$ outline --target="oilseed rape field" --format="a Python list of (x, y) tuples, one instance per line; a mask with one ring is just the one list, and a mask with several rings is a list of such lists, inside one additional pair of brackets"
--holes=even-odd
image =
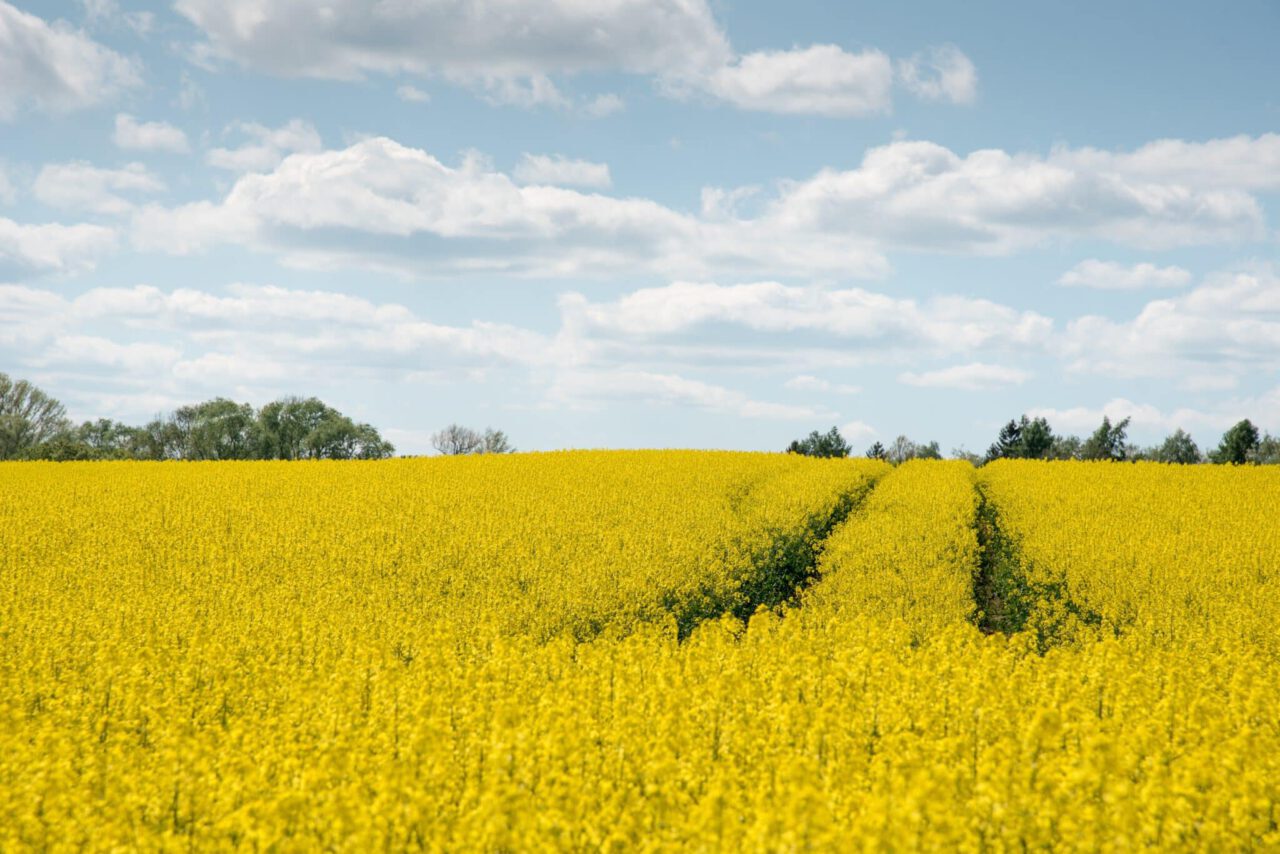
[(965, 462), (820, 460), (792, 455), (639, 450), (312, 463), (21, 463), (0, 465), (0, 850), (1132, 850), (1280, 850), (1280, 519), (1280, 475), (1274, 469), (1002, 461), (977, 469)]

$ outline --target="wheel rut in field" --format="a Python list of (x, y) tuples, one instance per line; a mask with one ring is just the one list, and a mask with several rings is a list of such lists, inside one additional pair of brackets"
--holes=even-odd
[(979, 564), (973, 580), (973, 594), (976, 608), (972, 621), (985, 634), (1003, 633), (1007, 635), (1027, 631), (1035, 632), (1038, 650), (1043, 653), (1052, 647), (1069, 642), (1082, 632), (1102, 626), (1101, 615), (1072, 599), (1066, 579), (1059, 573), (1037, 571), (1026, 563), (1015, 538), (1001, 527), (999, 508), (989, 497), (980, 478), (975, 485), (979, 498), (975, 521), (979, 552)]
[(739, 586), (724, 593), (700, 596), (693, 599), (665, 601), (662, 606), (676, 617), (679, 640), (686, 640), (702, 622), (729, 614), (745, 622), (761, 607), (773, 609), (796, 602), (803, 590), (819, 576), (818, 563), (830, 534), (862, 506), (881, 478), (876, 476), (840, 496), (828, 512), (811, 517), (800, 531), (779, 532), (771, 540), (766, 550), (752, 561), (752, 570)]

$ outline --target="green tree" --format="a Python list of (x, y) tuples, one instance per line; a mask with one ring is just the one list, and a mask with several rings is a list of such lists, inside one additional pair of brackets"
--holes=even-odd
[(504, 431), (486, 428), (481, 439), (481, 453), (495, 453), (502, 454), (516, 452)]
[(1159, 462), (1173, 464), (1193, 464), (1201, 462), (1202, 458), (1199, 448), (1189, 434), (1179, 428), (1173, 433), (1166, 437), (1162, 443), (1149, 454), (1149, 458)]
[(1254, 461), (1260, 464), (1280, 464), (1280, 437), (1271, 436), (1268, 432), (1260, 441), (1254, 453)]
[(990, 446), (987, 452), (987, 461), (1003, 458), (1032, 459), (1049, 458), (1055, 439), (1052, 429), (1045, 418), (1039, 417), (1032, 419), (1024, 414), (1018, 419), (1009, 421), (1002, 427), (995, 443)]
[(202, 403), (179, 407), (170, 419), (176, 428), (179, 446), (178, 457), (190, 460), (226, 460), (251, 459), (258, 456), (261, 446), (259, 422), (252, 406), (246, 403), (240, 404), (224, 398), (216, 398)]
[(1238, 465), (1251, 461), (1260, 443), (1259, 429), (1248, 419), (1242, 419), (1225, 432), (1218, 447), (1209, 455), (1213, 463)]
[(13, 380), (6, 374), (0, 372), (0, 460), (11, 460), (26, 457), (36, 448), (69, 428), (64, 406), (26, 380)]
[(1046, 419), (1042, 417), (1030, 419), (1024, 414), (1021, 418), (1019, 424), (1019, 431), (1020, 435), (1017, 451), (1019, 458), (1036, 459), (1042, 459), (1047, 457), (1052, 449), (1055, 437), (1051, 428)]
[(865, 456), (870, 459), (887, 460), (889, 455), (880, 441), (875, 441), (867, 450)]
[(827, 433), (823, 434), (815, 430), (802, 440), (793, 440), (785, 451), (809, 456), (829, 458), (836, 457), (842, 458), (848, 456), (852, 447), (844, 440), (837, 427), (833, 426)]
[(310, 456), (307, 439), (333, 411), (316, 397), (304, 398), (290, 396), (265, 404), (258, 413), (257, 422), (259, 451), (258, 456), (265, 459), (296, 460)]
[(1001, 429), (996, 441), (989, 447), (986, 457), (987, 461), (992, 461), (996, 459), (1015, 457), (1020, 449), (1021, 437), (1021, 429), (1018, 421), (1010, 419)]
[(1053, 460), (1071, 460), (1080, 458), (1083, 442), (1079, 437), (1072, 435), (1055, 436), (1046, 458)]
[(1104, 416), (1102, 423), (1081, 446), (1079, 457), (1085, 460), (1112, 460), (1117, 461), (1126, 459), (1126, 445), (1127, 429), (1131, 420), (1128, 416), (1113, 425), (1108, 416)]

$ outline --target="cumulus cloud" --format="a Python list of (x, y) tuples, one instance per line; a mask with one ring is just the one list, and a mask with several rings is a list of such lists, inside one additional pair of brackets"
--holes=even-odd
[(1058, 285), (1106, 290), (1135, 290), (1153, 288), (1175, 288), (1184, 286), (1190, 282), (1191, 272), (1176, 266), (1159, 267), (1149, 262), (1127, 265), (1093, 259), (1085, 259), (1063, 274), (1058, 280)]
[(639, 73), (668, 73), (693, 70), (722, 63), (729, 55), (728, 43), (702, 0), (610, 0), (598, 4), (559, 0), (538, 4), (506, 0), (482, 3), (395, 3), (369, 4), (360, 0), (334, 0), (322, 5), (285, 0), (178, 0), (175, 9), (202, 30), (207, 39), (201, 53), (283, 76), (357, 79), (371, 73), (445, 74), (457, 77), (528, 78), (555, 73), (618, 69)]
[(910, 92), (925, 100), (944, 100), (958, 104), (970, 104), (976, 98), (977, 76), (976, 68), (970, 59), (954, 45), (941, 45), (915, 54), (897, 63), (897, 74), (902, 83)]
[(905, 372), (899, 375), (900, 381), (909, 385), (931, 388), (947, 388), (973, 391), (1000, 388), (1012, 385), (1020, 385), (1030, 378), (1031, 373), (1017, 368), (977, 362), (923, 372)]
[(160, 151), (176, 153), (185, 153), (190, 149), (186, 134), (180, 129), (168, 123), (156, 121), (150, 122), (140, 122), (130, 115), (121, 113), (116, 115), (113, 139), (117, 147), (127, 150), (152, 151)]
[(141, 66), (137, 61), (118, 54), (62, 21), (50, 23), (35, 15), (21, 11), (5, 0), (0, 0), (0, 120), (11, 119), (20, 109), (28, 107), (50, 112), (62, 112), (91, 106), (111, 100), (122, 92), (141, 84)]
[[(1243, 189), (1216, 179), (1189, 184), (1183, 174), (1131, 173), (1116, 165), (1100, 170), (1090, 157), (1075, 157), (1075, 152), (1060, 148), (1046, 157), (987, 149), (961, 156), (936, 143), (904, 140), (868, 150), (858, 168), (844, 171), (825, 169), (808, 180), (785, 183), (769, 213), (793, 228), (809, 231), (839, 229), (874, 237), (887, 244), (912, 248), (999, 254), (1054, 239), (1090, 238), (1149, 248), (1262, 239), (1266, 233), (1262, 206)], [(1238, 145), (1227, 149), (1205, 146), (1205, 157), (1241, 154)], [(1272, 142), (1261, 136), (1252, 143), (1260, 151), (1254, 159), (1263, 160)], [(1221, 163), (1221, 178), (1235, 174), (1235, 164)], [(1214, 169), (1204, 166), (1204, 176), (1213, 176)]]
[[(931, 142), (901, 141), (870, 149), (854, 170), (825, 169), (802, 181), (785, 181), (752, 199), (752, 216), (737, 209), (747, 187), (705, 193), (701, 217), (642, 198), (623, 198), (540, 184), (523, 186), (474, 154), (450, 167), (428, 153), (385, 138), (364, 139), (342, 150), (320, 150), (313, 129), (292, 124), (277, 131), (247, 125), (262, 143), (210, 154), (212, 162), (261, 174), (242, 175), (224, 199), (143, 211), (135, 222), (134, 239), (140, 247), (185, 253), (229, 240), (277, 253), (288, 264), (361, 266), (407, 273), (457, 274), (470, 271), (547, 275), (603, 274), (627, 269), (678, 277), (753, 271), (758, 275), (869, 277), (888, 271), (884, 253), (893, 249), (999, 255), (1053, 242), (1088, 239), (1155, 249), (1194, 244), (1230, 244), (1267, 237), (1264, 209), (1248, 189), (1217, 181), (1198, 186), (1173, 173), (1164, 183), (1155, 174), (1127, 175), (1117, 167), (1095, 172), (1063, 149), (1044, 156), (983, 149), (963, 156)], [(1254, 160), (1264, 160), (1271, 141), (1259, 136)], [(1205, 156), (1241, 150), (1205, 144)], [(1222, 178), (1231, 179), (1235, 166), (1223, 163)], [(291, 148), (295, 153), (268, 168)]]
[(1087, 147), (1078, 149), (1058, 148), (1050, 155), (1053, 162), (1071, 169), (1123, 176), (1130, 180), (1204, 188), (1217, 187), (1225, 190), (1274, 191), (1280, 188), (1280, 133), (1266, 133), (1255, 137), (1243, 135), (1200, 142), (1171, 139), (1155, 140), (1130, 152), (1108, 151)]
[(248, 141), (236, 148), (215, 148), (208, 152), (205, 160), (212, 166), (237, 173), (268, 172), (276, 167), (287, 155), (297, 152), (316, 152), (322, 149), (322, 142), (318, 133), (311, 124), (300, 119), (294, 119), (279, 128), (270, 128), (257, 123), (239, 122), (228, 127), (227, 131), (247, 137)]
[(605, 189), (611, 186), (612, 182), (608, 165), (579, 159), (570, 159), (560, 155), (536, 155), (525, 153), (513, 171), (512, 177), (521, 184), (540, 184), (558, 186), (578, 186)]
[(892, 64), (888, 57), (878, 50), (850, 53), (834, 45), (815, 45), (807, 48), (784, 51), (764, 51), (747, 54), (711, 73), (702, 85), (710, 93), (739, 107), (781, 113), (797, 113), (833, 116), (862, 116), (886, 111), (891, 104)]
[[(536, 4), (507, 0), (479, 3), (365, 3), (358, 0), (335, 0), (321, 6), (289, 0), (178, 0), (175, 8), (205, 34), (195, 53), (200, 60), (224, 60), (282, 76), (357, 79), (373, 74), (435, 76), (475, 90), (492, 103), (580, 110), (589, 115), (606, 115), (622, 106), (614, 94), (583, 102), (566, 93), (554, 82), (557, 75), (615, 71), (652, 76), (661, 92), (678, 98), (701, 92), (744, 109), (848, 117), (880, 113), (889, 110), (894, 76), (892, 61), (880, 50), (851, 51), (830, 43), (736, 55), (705, 0), (609, 0), (593, 4), (562, 0)], [(905, 60), (898, 73), (908, 88), (926, 98), (971, 102), (977, 78), (972, 63), (955, 47), (947, 44)]]
[(165, 190), (165, 185), (140, 163), (132, 163), (118, 169), (99, 168), (84, 161), (43, 166), (32, 186), (34, 196), (45, 205), (65, 210), (110, 215), (118, 215), (130, 212), (135, 205), (121, 193), (154, 194)]
[(1061, 354), (1071, 370), (1131, 378), (1148, 377), (1174, 377), (1190, 387), (1221, 387), (1242, 376), (1280, 369), (1280, 278), (1272, 265), (1258, 266), (1211, 275), (1195, 288), (1177, 297), (1149, 301), (1132, 320), (1118, 321), (1098, 316), (1083, 316), (1068, 324), (1061, 343)]
[[(545, 363), (555, 355), (554, 342), (537, 333), (506, 325), (481, 322), (455, 326), (433, 323), (400, 304), (375, 302), (348, 294), (239, 284), (214, 292), (185, 288), (165, 290), (143, 285), (126, 288), (93, 288), (73, 298), (27, 286), (0, 286), (0, 347), (14, 348), (14, 362), (72, 378), (93, 376), (93, 394), (131, 394), (140, 383), (155, 395), (227, 393), (229, 389), (255, 388), (265, 395), (291, 391), (300, 378), (317, 384), (344, 379), (403, 377), (436, 370), (475, 371), (515, 366), (525, 368)], [(105, 381), (101, 375), (104, 368), (114, 369)]]
[(150, 207), (135, 216), (133, 234), (138, 247), (180, 253), (230, 241), (279, 252), (284, 262), (304, 266), (346, 265), (430, 275), (487, 272), (551, 275), (647, 270), (661, 273), (743, 269), (838, 272), (844, 275), (877, 275), (887, 269), (883, 257), (849, 234), (810, 234), (790, 230), (782, 223), (742, 220), (708, 222), (641, 198), (621, 198), (544, 185), (521, 186), (480, 157), (470, 156), (452, 168), (426, 153), (383, 138), (365, 139), (343, 150), (292, 154), (269, 173), (243, 175), (221, 202), (200, 202), (174, 208)]
[(0, 276), (76, 272), (91, 269), (98, 258), (110, 251), (116, 244), (116, 232), (110, 228), (89, 224), (64, 225), (55, 223), (43, 224), (26, 224), (0, 217)]
[(1052, 320), (1032, 312), (1021, 312), (986, 300), (953, 296), (937, 297), (922, 302), (908, 298), (899, 298), (858, 288), (834, 289), (789, 286), (774, 282), (729, 285), (677, 282), (667, 286), (637, 290), (611, 303), (592, 303), (579, 295), (569, 294), (561, 298), (562, 311), (575, 328), (611, 332), (633, 337), (649, 337), (687, 333), (712, 325), (730, 325), (757, 332), (778, 334), (803, 333), (812, 341), (815, 333), (843, 342), (857, 341), (878, 348), (927, 346), (938, 352), (962, 351), (1001, 344), (1036, 347), (1052, 328)]

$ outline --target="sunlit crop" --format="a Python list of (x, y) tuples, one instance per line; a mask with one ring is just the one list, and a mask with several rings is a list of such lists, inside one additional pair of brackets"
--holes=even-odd
[[(0, 466), (0, 848), (372, 850), (689, 849), (1274, 849), (1280, 846), (1280, 662), (1276, 659), (1274, 581), (1280, 526), (1265, 510), (1280, 492), (1277, 476), (1254, 470), (1060, 464), (879, 463), (786, 456), (679, 452), (579, 453), (364, 463), (22, 464)], [(1031, 623), (1009, 634), (980, 628), (996, 594), (1051, 596), (1053, 608), (1076, 608), (1079, 631), (1046, 635)], [(1013, 556), (1011, 589), (991, 583), (992, 518)]]

